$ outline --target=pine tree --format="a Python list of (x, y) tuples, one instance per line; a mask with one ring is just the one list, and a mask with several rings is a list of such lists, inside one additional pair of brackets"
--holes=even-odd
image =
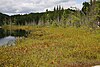
[(61, 10), (63, 11), (64, 10), (63, 6)]
[(46, 12), (48, 12), (48, 9), (46, 9)]
[(59, 4), (59, 10), (61, 10), (61, 6)]
[(57, 12), (59, 9), (58, 4), (57, 6)]
[(54, 6), (54, 11), (56, 11), (56, 8)]

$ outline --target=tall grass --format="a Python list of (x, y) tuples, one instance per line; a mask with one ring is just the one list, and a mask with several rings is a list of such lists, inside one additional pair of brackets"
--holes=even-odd
[[(89, 67), (96, 64), (100, 64), (100, 29), (93, 31), (95, 30), (89, 29), (69, 27), (68, 28), (56, 27), (28, 27), (27, 29), (31, 29), (33, 31), (27, 36), (29, 37), (22, 40), (18, 40), (16, 44), (16, 46), (4, 47), (0, 47), (0, 67), (33, 67)], [(21, 27), (24, 29), (26, 29), (27, 28)]]

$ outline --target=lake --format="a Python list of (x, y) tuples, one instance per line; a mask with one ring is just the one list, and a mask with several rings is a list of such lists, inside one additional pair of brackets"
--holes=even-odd
[(12, 36), (6, 36), (8, 37), (1, 38), (0, 41), (0, 46), (7, 45), (15, 45), (16, 38)]
[(0, 46), (9, 45), (15, 45), (16, 39), (18, 37), (24, 37), (22, 36), (26, 37), (27, 37), (27, 36), (30, 32), (29, 31), (21, 30), (22, 29), (18, 30), (7, 30), (0, 28)]

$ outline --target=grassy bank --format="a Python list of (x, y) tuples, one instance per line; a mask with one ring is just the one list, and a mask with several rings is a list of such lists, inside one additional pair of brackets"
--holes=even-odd
[(0, 47), (0, 67), (91, 67), (89, 66), (100, 64), (100, 29), (96, 30), (95, 31), (91, 29), (78, 28), (68, 27), (70, 28), (54, 27), (55, 28), (49, 27), (31, 27), (33, 26), (25, 28), (26, 27), (20, 27), (28, 30), (29, 29), (33, 31), (28, 35), (28, 38), (24, 38), (23, 40), (18, 40), (16, 44), (16, 46), (4, 47)]

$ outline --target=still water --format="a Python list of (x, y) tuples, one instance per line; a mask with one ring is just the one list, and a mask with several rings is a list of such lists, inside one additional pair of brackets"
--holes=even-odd
[(12, 36), (6, 36), (8, 37), (1, 38), (0, 41), (0, 46), (7, 45), (15, 45), (16, 38)]
[(22, 29), (18, 30), (7, 30), (0, 28), (0, 46), (7, 45), (15, 45), (16, 39), (16, 37), (24, 37), (22, 36), (26, 37), (27, 37), (27, 36), (29, 33), (29, 31), (21, 30)]

